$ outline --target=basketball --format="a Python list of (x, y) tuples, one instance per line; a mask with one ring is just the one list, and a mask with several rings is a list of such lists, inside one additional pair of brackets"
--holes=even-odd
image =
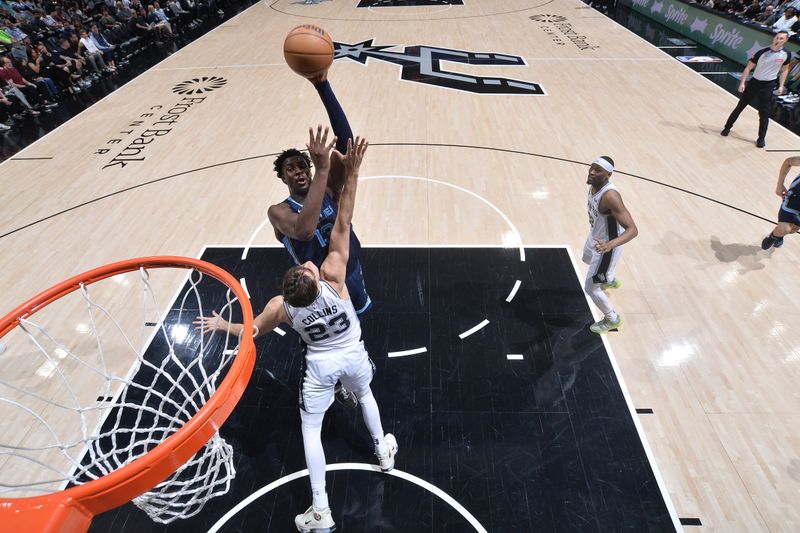
[(334, 51), (334, 46), (331, 38), (325, 30), (315, 25), (306, 24), (296, 27), (289, 32), (284, 41), (284, 57), (289, 67), (295, 72), (303, 77), (310, 78), (322, 72), (332, 64)]

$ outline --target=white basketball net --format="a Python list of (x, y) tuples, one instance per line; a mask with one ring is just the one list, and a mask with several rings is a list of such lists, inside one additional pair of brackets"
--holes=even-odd
[[(216, 391), (238, 350), (238, 339), (230, 334), (200, 335), (191, 323), (197, 315), (211, 314), (214, 303), (228, 321), (239, 307), (233, 294), (220, 282), (193, 269), (172, 310), (162, 307), (157, 296), (156, 272), (174, 281), (187, 272), (173, 269), (142, 269), (77, 289), (28, 318), (2, 339), (8, 350), (0, 356), (0, 498), (40, 495), (100, 478), (136, 460), (181, 428)], [(232, 449), (217, 433), (194, 457), (163, 482), (133, 501), (155, 521), (165, 523), (197, 514), (208, 500), (227, 491), (235, 474)], [(135, 311), (135, 292), (141, 292), (141, 310)], [(216, 301), (203, 305), (201, 291)], [(127, 317), (113, 318), (111, 308)], [(120, 293), (133, 293), (133, 298), (120, 297)], [(56, 317), (44, 310), (56, 308)], [(109, 303), (98, 302), (105, 295)]]

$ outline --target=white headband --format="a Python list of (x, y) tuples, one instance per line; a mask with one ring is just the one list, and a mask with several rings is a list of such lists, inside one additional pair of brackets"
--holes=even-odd
[(609, 162), (605, 159), (601, 157), (592, 162), (605, 170), (610, 173), (614, 171), (614, 166)]

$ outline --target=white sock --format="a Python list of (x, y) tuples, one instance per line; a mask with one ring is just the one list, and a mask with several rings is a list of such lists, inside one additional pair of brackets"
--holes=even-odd
[(387, 448), (385, 442), (378, 406), (369, 388), (365, 393), (359, 395), (359, 399), (365, 424), (372, 438), (376, 453), (384, 456), (387, 452)]
[(605, 292), (601, 288), (601, 284), (593, 282), (591, 278), (588, 278), (585, 282), (584, 289), (594, 303), (607, 318), (612, 314), (616, 315), (612, 307), (609, 299)]
[(321, 441), (321, 429), (324, 413), (309, 414), (301, 409), (301, 426), (305, 455), (311, 484), (312, 496), (312, 505), (318, 512), (328, 508), (328, 498), (325, 489), (325, 479), (326, 465), (324, 452)]
[(388, 453), (388, 448), (385, 442), (384, 435), (373, 435), (372, 437), (375, 450), (376, 454), (384, 456)]
[(312, 504), (313, 508), (317, 511), (322, 511), (326, 510), (329, 506), (328, 497), (325, 488), (325, 482), (320, 483), (311, 483), (312, 497)]

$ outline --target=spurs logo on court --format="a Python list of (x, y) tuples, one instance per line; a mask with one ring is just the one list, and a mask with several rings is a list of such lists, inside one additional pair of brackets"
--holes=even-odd
[(401, 79), (414, 82), (442, 87), (471, 93), (490, 94), (546, 95), (544, 88), (538, 83), (517, 80), (500, 77), (484, 77), (447, 71), (441, 66), (442, 61), (485, 66), (522, 66), (527, 65), (522, 57), (507, 54), (474, 52), (421, 45), (406, 46), (402, 52), (387, 51), (397, 45), (372, 45), (373, 38), (359, 43), (353, 44), (335, 42), (335, 59), (345, 58), (365, 64), (370, 58), (396, 64), (402, 67)]
[(566, 22), (567, 18), (563, 16), (546, 14), (542, 14), (538, 15), (535, 15), (528, 17), (532, 20), (539, 22), (553, 23)]
[(174, 93), (185, 95), (200, 94), (213, 91), (222, 87), (227, 84), (227, 80), (221, 77), (213, 76), (209, 77), (205, 76), (200, 78), (196, 78), (182, 82), (176, 85), (172, 89)]

